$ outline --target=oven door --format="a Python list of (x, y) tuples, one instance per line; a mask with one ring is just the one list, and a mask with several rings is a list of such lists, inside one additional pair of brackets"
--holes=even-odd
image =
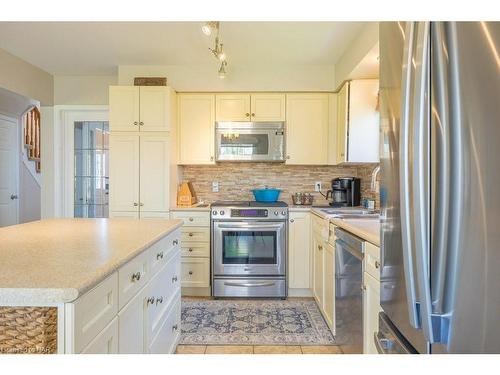
[(261, 276), (285, 276), (286, 258), (286, 222), (255, 221), (251, 222), (235, 221), (213, 221), (213, 270), (214, 276), (232, 276), (236, 275)]
[(284, 161), (284, 129), (282, 123), (217, 123), (216, 130), (216, 161), (274, 161), (279, 162)]

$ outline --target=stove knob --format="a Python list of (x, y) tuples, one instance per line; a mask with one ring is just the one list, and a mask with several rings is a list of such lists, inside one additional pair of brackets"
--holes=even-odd
[(213, 215), (217, 215), (217, 211), (215, 210), (213, 210), (212, 213)]
[(277, 216), (278, 216), (279, 212), (278, 211), (274, 211), (274, 215)]
[(224, 215), (225, 212), (222, 210), (218, 213), (220, 213), (220, 215)]

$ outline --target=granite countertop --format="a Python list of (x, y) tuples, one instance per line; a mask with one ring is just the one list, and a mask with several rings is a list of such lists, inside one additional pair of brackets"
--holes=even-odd
[(182, 225), (182, 220), (144, 220), (122, 219), (51, 219), (0, 228), (0, 305), (41, 305), (71, 302), (93, 287), (152, 244)]

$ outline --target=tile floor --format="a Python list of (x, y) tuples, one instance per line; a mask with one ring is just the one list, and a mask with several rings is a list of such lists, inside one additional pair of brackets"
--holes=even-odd
[(225, 345), (179, 345), (177, 348), (176, 354), (343, 354), (341, 346), (247, 346)]

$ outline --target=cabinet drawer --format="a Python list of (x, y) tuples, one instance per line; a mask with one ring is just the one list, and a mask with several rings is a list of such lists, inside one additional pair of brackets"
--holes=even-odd
[(167, 261), (169, 257), (170, 253), (175, 252), (175, 250), (180, 248), (180, 244), (181, 230), (177, 228), (177, 230), (163, 238), (151, 246), (149, 251), (150, 269), (150, 274), (151, 276), (157, 273), (163, 266)]
[(73, 309), (74, 328), (73, 326), (74, 344), (72, 352), (78, 353), (90, 343), (109, 323), (118, 312), (118, 274), (115, 272), (90, 291), (79, 298), (73, 303), (67, 305), (69, 309)]
[(162, 319), (162, 323), (160, 328), (149, 344), (149, 353), (154, 354), (170, 354), (175, 352), (176, 345), (180, 337), (181, 325), (181, 305), (180, 292), (174, 298), (170, 308), (166, 315), (165, 319)]
[(118, 319), (119, 318), (115, 317), (108, 326), (95, 337), (81, 353), (84, 354), (118, 354)]
[(147, 334), (150, 338), (155, 336), (161, 325), (165, 313), (170, 306), (170, 303), (180, 289), (181, 260), (180, 251), (176, 251), (170, 258), (162, 270), (152, 279), (148, 289), (146, 298), (147, 320)]
[(210, 284), (210, 258), (196, 258), (182, 258), (182, 271), (181, 275), (182, 283), (182, 287), (208, 287)]
[(147, 282), (149, 277), (148, 256), (148, 252), (145, 251), (124, 265), (118, 270), (119, 299), (119, 309), (123, 308), (127, 303)]
[(181, 249), (182, 247), (182, 256), (185, 257), (205, 257), (209, 258), (210, 256), (210, 245), (207, 241), (207, 243), (186, 243), (188, 244), (183, 243)]
[(186, 247), (188, 242), (210, 242), (210, 227), (187, 227), (182, 229), (182, 234), (181, 239), (183, 243)]
[(380, 248), (368, 242), (364, 242), (364, 258), (365, 272), (369, 273), (373, 277), (378, 281), (380, 281)]
[(202, 226), (210, 227), (210, 211), (171, 211), (171, 218), (183, 220), (185, 226)]

